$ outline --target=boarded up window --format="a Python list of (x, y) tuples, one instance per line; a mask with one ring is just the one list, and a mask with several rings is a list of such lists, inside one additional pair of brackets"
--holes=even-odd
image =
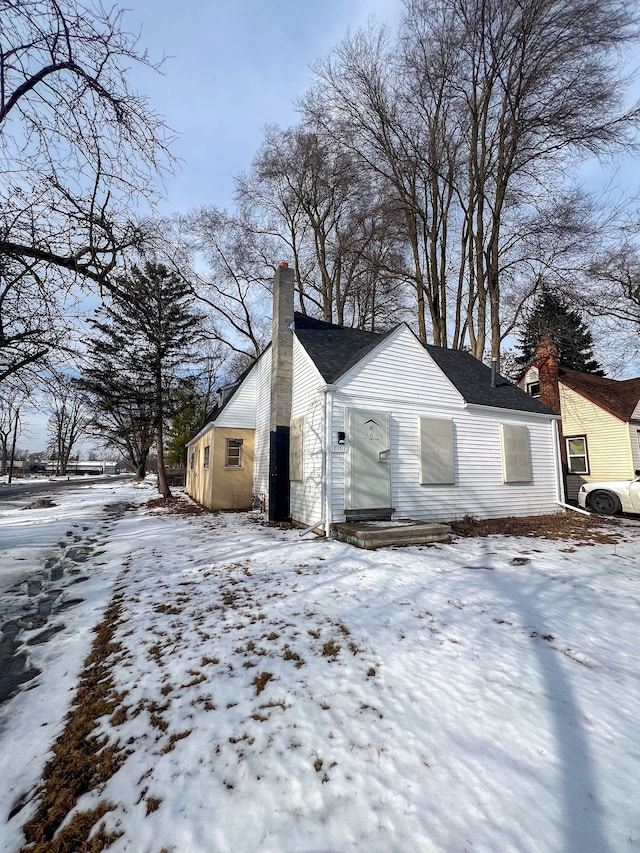
[(453, 422), (449, 419), (440, 419), (424, 417), (419, 418), (420, 484), (454, 484), (455, 480)]
[(503, 468), (503, 479), (505, 483), (531, 482), (531, 464), (528, 429), (526, 426), (507, 424), (501, 424)]
[(298, 417), (292, 419), (290, 423), (290, 457), (289, 461), (290, 469), (290, 480), (299, 481), (303, 481), (303, 443), (304, 417)]

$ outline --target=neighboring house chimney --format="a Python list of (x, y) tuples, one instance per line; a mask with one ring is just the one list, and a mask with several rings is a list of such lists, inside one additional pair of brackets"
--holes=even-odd
[(273, 285), (272, 356), (270, 422), (269, 510), (269, 521), (283, 521), (289, 518), (289, 440), (291, 412), (293, 352), (294, 294), (294, 273), (283, 261), (276, 270)]
[(540, 337), (536, 350), (537, 365), (539, 377), (540, 397), (540, 402), (547, 406), (557, 414), (561, 414), (559, 388), (559, 376), (557, 347), (552, 338), (548, 336)]
[[(540, 339), (536, 348), (536, 355), (538, 371), (538, 377), (540, 392), (540, 402), (553, 410), (556, 414), (561, 415), (561, 408), (559, 388), (559, 371), (557, 346), (551, 337), (543, 335)], [(567, 453), (562, 426), (562, 421), (558, 421), (558, 430), (559, 449), (565, 496), (567, 493)]]

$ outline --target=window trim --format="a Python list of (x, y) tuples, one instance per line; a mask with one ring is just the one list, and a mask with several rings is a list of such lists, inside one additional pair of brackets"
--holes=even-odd
[(535, 381), (531, 381), (526, 383), (526, 391), (528, 395), (537, 400), (540, 396), (540, 384), (539, 379)]
[[(225, 440), (225, 469), (230, 470), (243, 470), (243, 452), (244, 438), (229, 436)], [(230, 464), (230, 458), (229, 451), (231, 442), (236, 442), (238, 451), (237, 464)]]
[[(581, 476), (590, 476), (590, 469), (587, 434), (576, 434), (578, 435), (564, 436), (567, 462), (567, 473), (572, 475)], [(569, 447), (569, 441), (582, 440), (584, 444), (584, 454), (570, 454)], [(573, 471), (571, 468), (571, 460), (576, 458), (584, 458), (585, 462), (585, 471)]]
[(203, 468), (208, 470), (210, 463), (210, 445), (206, 445), (204, 448), (203, 461)]

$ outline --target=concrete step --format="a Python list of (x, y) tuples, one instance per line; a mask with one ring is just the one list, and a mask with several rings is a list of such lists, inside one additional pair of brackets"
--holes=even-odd
[(406, 521), (386, 524), (382, 523), (352, 522), (338, 523), (333, 526), (332, 534), (337, 540), (346, 542), (360, 548), (371, 549), (388, 546), (397, 546), (423, 544), (449, 541), (451, 534), (451, 528), (447, 525), (441, 523), (410, 521)]

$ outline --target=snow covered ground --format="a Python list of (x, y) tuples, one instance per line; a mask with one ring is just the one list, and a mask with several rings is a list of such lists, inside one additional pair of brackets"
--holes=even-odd
[[(113, 667), (126, 713), (100, 720), (100, 732), (131, 751), (107, 785), (81, 798), (79, 810), (110, 802), (105, 828), (123, 833), (109, 850), (190, 853), (312, 853), (438, 851), (554, 851), (605, 853), (640, 849), (640, 688), (639, 527), (625, 526), (617, 543), (588, 545), (513, 537), (458, 539), (451, 544), (364, 552), (345, 544), (267, 527), (251, 514), (182, 516), (143, 506), (155, 494), (150, 487), (117, 482), (54, 495), (56, 507), (28, 510), (0, 502), (0, 590), (14, 589), (22, 566), (36, 567), (73, 543), (86, 550), (74, 576), (65, 571), (51, 619), (65, 625), (50, 642), (30, 646), (31, 664), (42, 672), (0, 708), (0, 849), (13, 853), (23, 844), (21, 827), (35, 812), (34, 792), (54, 741), (59, 736), (96, 626), (115, 588), (126, 592), (116, 636), (126, 650)], [(135, 504), (121, 519), (102, 505)]]

